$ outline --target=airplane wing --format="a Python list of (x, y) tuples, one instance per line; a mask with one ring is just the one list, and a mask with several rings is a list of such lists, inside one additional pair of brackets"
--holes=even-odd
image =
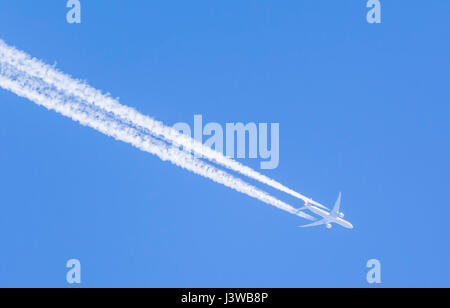
[(301, 226), (298, 227), (303, 228), (318, 226), (321, 225), (326, 224), (326, 220), (325, 219), (321, 219), (323, 220), (317, 221), (315, 222), (307, 225)]
[(337, 217), (339, 215), (340, 211), (340, 207), (341, 203), (342, 195), (340, 192), (339, 195), (334, 207), (331, 213), (330, 213), (332, 217)]

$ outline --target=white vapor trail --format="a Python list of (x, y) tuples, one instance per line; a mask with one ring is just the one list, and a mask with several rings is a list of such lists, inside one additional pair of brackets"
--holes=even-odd
[[(298, 210), (263, 191), (226, 172), (215, 167), (174, 146), (158, 140), (141, 130), (132, 123), (119, 117), (112, 111), (84, 99), (84, 98), (48, 82), (43, 78), (31, 74), (22, 66), (18, 66), (4, 58), (4, 54), (0, 53), (0, 87), (32, 101), (48, 109), (53, 110), (83, 125), (88, 126), (116, 139), (130, 144), (141, 150), (158, 156), (161, 160), (170, 162), (178, 166), (216, 182), (268, 204), (290, 213), (311, 220), (315, 220), (311, 216)], [(0, 40), (2, 51), (5, 44)]]
[(24, 72), (31, 77), (40, 78), (43, 82), (68, 95), (78, 97), (84, 101), (115, 115), (125, 122), (133, 126), (139, 126), (146, 130), (152, 135), (174, 145), (183, 146), (184, 150), (193, 152), (210, 161), (272, 187), (309, 203), (322, 207), (324, 206), (268, 177), (204, 145), (200, 142), (186, 135), (180, 133), (173, 128), (142, 114), (130, 107), (122, 105), (116, 100), (96, 89), (79, 80), (73, 79), (68, 75), (17, 49), (7, 45), (4, 41), (0, 39), (0, 57), (2, 61)]

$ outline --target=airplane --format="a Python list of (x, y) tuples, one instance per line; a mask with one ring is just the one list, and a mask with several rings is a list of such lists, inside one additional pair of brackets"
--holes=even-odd
[(317, 215), (322, 217), (323, 219), (310, 224), (298, 227), (303, 228), (324, 225), (329, 229), (333, 228), (332, 227), (332, 223), (338, 224), (348, 229), (354, 229), (353, 225), (349, 222), (343, 219), (345, 215), (340, 211), (340, 207), (342, 198), (342, 194), (339, 192), (339, 196), (332, 211), (329, 213), (309, 203), (305, 202), (305, 206), (299, 210), (307, 209)]

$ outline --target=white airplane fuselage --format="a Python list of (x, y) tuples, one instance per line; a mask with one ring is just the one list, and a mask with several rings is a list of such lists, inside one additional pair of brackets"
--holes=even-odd
[(343, 227), (349, 229), (354, 229), (353, 225), (349, 222), (339, 217), (334, 217), (329, 213), (328, 212), (314, 206), (310, 205), (306, 205), (306, 206), (310, 211), (319, 216), (320, 216), (329, 223), (334, 223), (338, 224)]

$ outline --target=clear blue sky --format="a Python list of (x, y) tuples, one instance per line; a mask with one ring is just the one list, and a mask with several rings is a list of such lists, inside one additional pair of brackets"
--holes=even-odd
[[(356, 228), (352, 232), (341, 227), (301, 229), (295, 227), (307, 222), (148, 155), (0, 89), (0, 244), (0, 286), (67, 286), (65, 263), (73, 257), (82, 261), (82, 286), (213, 287), (245, 287), (366, 286), (366, 262), (374, 257), (382, 262), (382, 286), (423, 287), (450, 286), (449, 203), (450, 63), (450, 1), (383, 1), (382, 25), (367, 24), (365, 0), (253, 1), (82, 1), (82, 25), (67, 25), (65, 1), (43, 1), (6, 0), (0, 2), (0, 38), (62, 70), (120, 98), (122, 102), (171, 125), (180, 121), (192, 123), (194, 114), (202, 114), (206, 122), (280, 122), (280, 166), (264, 173), (323, 203), (333, 204), (339, 191), (343, 191), (343, 211)], [(278, 197), (300, 207), (299, 201), (269, 189)], [(259, 164), (254, 160), (241, 161), (256, 168)]]

